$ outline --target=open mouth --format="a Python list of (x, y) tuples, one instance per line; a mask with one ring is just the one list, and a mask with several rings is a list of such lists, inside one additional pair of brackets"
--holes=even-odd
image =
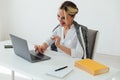
[(65, 22), (62, 22), (59, 24), (64, 25), (65, 25)]

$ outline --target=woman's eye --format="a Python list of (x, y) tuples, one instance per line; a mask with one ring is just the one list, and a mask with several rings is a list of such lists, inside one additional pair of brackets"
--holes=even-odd
[(65, 17), (60, 18), (63, 19), (65, 19)]
[(60, 17), (58, 14), (57, 17)]
[(64, 16), (62, 17), (59, 15), (56, 16), (62, 20), (66, 19), (65, 18)]

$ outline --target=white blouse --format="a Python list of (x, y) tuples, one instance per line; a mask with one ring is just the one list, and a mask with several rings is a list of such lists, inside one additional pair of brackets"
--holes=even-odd
[[(48, 45), (49, 47), (53, 42), (54, 44), (54, 40), (53, 40), (50, 38), (54, 35), (58, 35), (61, 39), (60, 44), (65, 46), (71, 49), (71, 56), (73, 57), (77, 57), (82, 58), (83, 54), (83, 49), (77, 37), (76, 31), (74, 27), (74, 24), (72, 24), (70, 29), (68, 31), (64, 39), (64, 27), (60, 26), (58, 28), (57, 27), (53, 33), (52, 31), (52, 35), (45, 41)], [(58, 51), (59, 52), (65, 53), (63, 51), (58, 48), (57, 47)], [(79, 30), (81, 29), (80, 27)]]

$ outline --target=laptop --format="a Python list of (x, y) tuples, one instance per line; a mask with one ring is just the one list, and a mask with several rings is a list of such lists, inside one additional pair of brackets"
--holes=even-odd
[(50, 58), (50, 57), (44, 54), (34, 52), (36, 51), (34, 50), (29, 50), (28, 46), (27, 41), (23, 39), (12, 34), (10, 34), (10, 36), (13, 47), (15, 54), (30, 62), (32, 63), (40, 61), (49, 60)]

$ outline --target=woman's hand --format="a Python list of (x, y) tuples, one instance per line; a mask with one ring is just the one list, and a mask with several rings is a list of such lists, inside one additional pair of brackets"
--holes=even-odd
[(45, 43), (41, 44), (43, 45), (35, 45), (34, 47), (36, 52), (41, 53), (45, 53), (43, 52), (47, 49), (48, 45)]
[(35, 45), (34, 48), (35, 48), (35, 52), (40, 53), (44, 53), (44, 47), (39, 45)]
[(57, 47), (60, 45), (61, 38), (57, 35), (55, 35), (52, 37), (53, 38), (51, 39), (56, 41), (55, 44)]

